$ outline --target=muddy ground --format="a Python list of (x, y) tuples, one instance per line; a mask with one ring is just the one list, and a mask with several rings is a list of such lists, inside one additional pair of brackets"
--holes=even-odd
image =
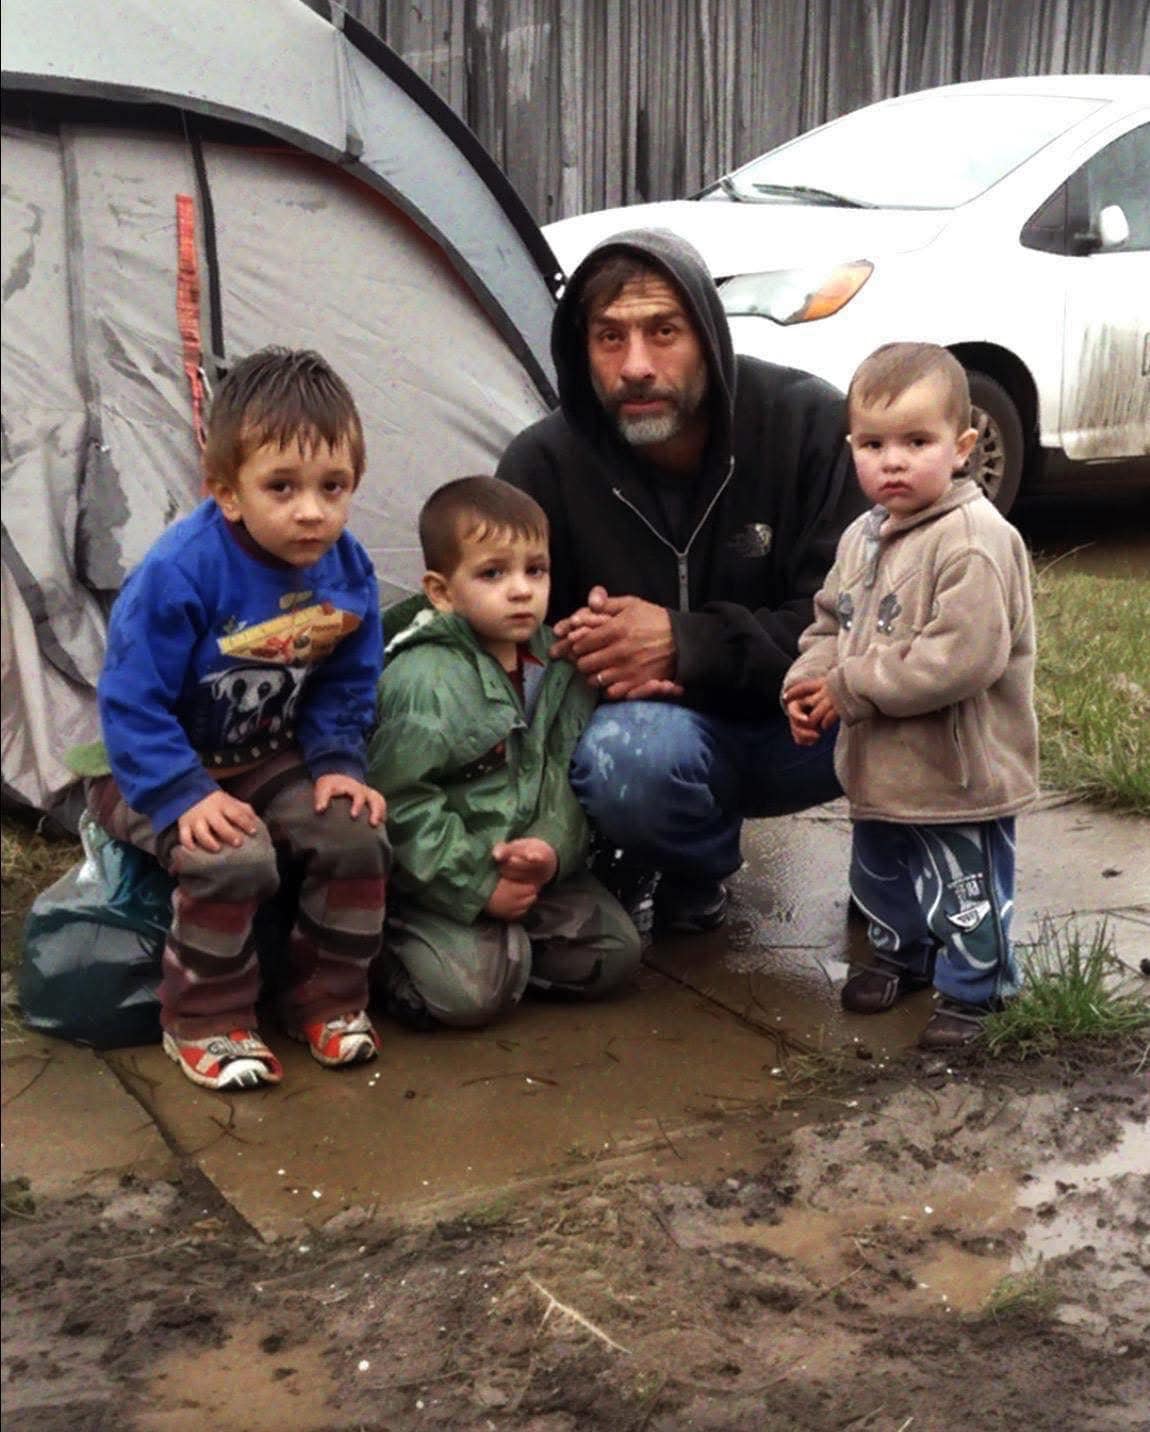
[(182, 1183), (135, 1183), (52, 1205), (12, 1186), (5, 1188), (3, 1396), (10, 1429), (425, 1429), (664, 1432), (680, 1429), (865, 1429), (869, 1432), (1015, 1428), (1096, 1430), (1147, 1427), (1150, 1403), (1150, 1104), (1144, 1051), (1126, 1048), (1027, 1065), (952, 1065), (910, 1054), (892, 1067), (818, 1071), (770, 1116), (757, 1112), (757, 1157), (707, 1183), (585, 1170), (541, 1195), (495, 1200), (447, 1221), (405, 1226), (342, 1222), (285, 1244), (261, 1243), (193, 1169)]

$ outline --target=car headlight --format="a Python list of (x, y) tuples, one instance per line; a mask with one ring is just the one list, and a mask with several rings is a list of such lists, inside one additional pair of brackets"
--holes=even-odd
[(740, 275), (723, 282), (719, 290), (724, 310), (731, 316), (754, 315), (767, 317), (781, 325), (811, 321), (837, 313), (864, 285), (873, 271), (873, 264), (864, 260), (828, 267), (824, 266)]

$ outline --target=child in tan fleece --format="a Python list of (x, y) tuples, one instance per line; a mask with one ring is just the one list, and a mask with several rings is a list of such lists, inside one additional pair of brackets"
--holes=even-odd
[(835, 768), (850, 802), (852, 822), (851, 895), (867, 919), (872, 962), (853, 971), (842, 989), (842, 1006), (856, 1013), (878, 1013), (913, 991), (933, 984), (939, 999), (919, 1044), (945, 1050), (979, 1037), (983, 1019), (1020, 985), (1009, 936), (1014, 884), (1014, 815), (1034, 801), (1037, 787), (1037, 726), (1033, 701), (1035, 637), (1027, 552), (1019, 535), (962, 470), (976, 442), (966, 372), (947, 350), (928, 344), (892, 343), (862, 362), (848, 390), (850, 444), (860, 485), (875, 506), (846, 529), (781, 696), (797, 744), (808, 745), (838, 720)]

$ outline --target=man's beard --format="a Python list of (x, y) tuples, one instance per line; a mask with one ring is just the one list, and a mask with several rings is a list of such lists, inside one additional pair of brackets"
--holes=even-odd
[[(624, 388), (609, 396), (592, 380), (596, 393), (624, 440), (631, 446), (642, 447), (665, 443), (678, 436), (695, 418), (706, 396), (706, 373), (700, 373), (683, 392), (641, 384)], [(626, 417), (620, 410), (625, 402), (659, 399), (670, 405), (664, 412)]]
[(646, 416), (626, 417), (616, 411), (615, 419), (618, 430), (628, 444), (639, 447), (665, 443), (680, 433), (686, 420), (677, 403), (664, 413)]

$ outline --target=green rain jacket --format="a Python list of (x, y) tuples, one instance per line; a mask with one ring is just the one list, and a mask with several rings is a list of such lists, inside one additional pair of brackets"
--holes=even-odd
[(530, 721), (513, 683), (494, 658), (480, 648), (469, 626), (456, 615), (437, 613), (425, 604), (387, 646), (385, 669), (379, 685), (378, 724), (369, 749), (367, 781), (388, 799), (387, 828), (396, 861), (392, 877), (396, 888), (422, 906), (467, 925), (480, 916), (500, 876), (490, 851), (496, 842), (530, 836), (546, 840), (558, 854), (557, 882), (576, 872), (585, 862), (588, 832), (585, 817), (569, 785), (569, 768), (575, 745), (596, 702), (592, 691), (571, 664), (547, 658), (552, 633), (544, 627), (530, 640), (530, 652), (544, 664)]

